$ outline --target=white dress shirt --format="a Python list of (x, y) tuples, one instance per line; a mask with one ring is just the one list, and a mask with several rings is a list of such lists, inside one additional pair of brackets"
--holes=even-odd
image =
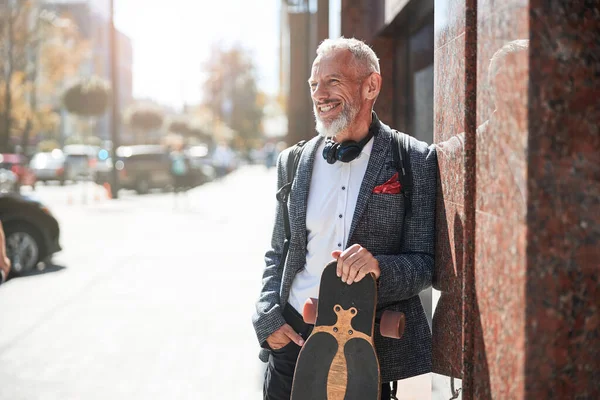
[(333, 164), (328, 164), (322, 155), (326, 140), (323, 140), (316, 152), (308, 197), (306, 222), (307, 232), (306, 266), (295, 277), (291, 288), (288, 302), (301, 314), (306, 298), (318, 296), (320, 278), (325, 266), (333, 259), (331, 252), (335, 250), (342, 250), (346, 247), (359, 192), (367, 167), (373, 144), (373, 138), (365, 145), (359, 157), (348, 163), (337, 161)]

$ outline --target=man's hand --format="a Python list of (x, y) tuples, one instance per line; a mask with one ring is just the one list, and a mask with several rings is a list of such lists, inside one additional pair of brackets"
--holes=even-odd
[(303, 346), (304, 341), (300, 335), (292, 329), (291, 325), (285, 324), (283, 326), (273, 333), (267, 338), (267, 342), (271, 349), (276, 350), (282, 348), (293, 340), (298, 346)]
[(343, 251), (336, 250), (332, 252), (332, 257), (337, 260), (337, 276), (342, 278), (342, 281), (349, 285), (353, 283), (361, 280), (369, 273), (374, 273), (377, 280), (381, 273), (379, 266), (379, 263), (369, 251), (358, 244), (355, 244)]
[(2, 271), (0, 274), (0, 283), (1, 283), (7, 278), (10, 271), (11, 265), (10, 259), (8, 257), (4, 256), (0, 256), (0, 271)]

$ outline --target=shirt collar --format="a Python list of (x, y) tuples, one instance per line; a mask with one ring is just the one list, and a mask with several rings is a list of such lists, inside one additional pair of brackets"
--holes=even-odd
[(367, 156), (365, 157), (370, 157), (370, 156), (374, 142), (374, 137), (372, 137), (363, 148), (361, 152), (361, 156), (359, 157)]

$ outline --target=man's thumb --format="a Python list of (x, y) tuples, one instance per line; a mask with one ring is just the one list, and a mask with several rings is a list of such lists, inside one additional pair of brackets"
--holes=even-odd
[(337, 250), (334, 251), (333, 250), (331, 254), (333, 258), (337, 260), (340, 256), (342, 252), (343, 251)]

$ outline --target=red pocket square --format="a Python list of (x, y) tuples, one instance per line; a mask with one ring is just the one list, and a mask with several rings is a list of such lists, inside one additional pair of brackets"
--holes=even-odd
[(395, 173), (388, 181), (381, 185), (375, 187), (372, 193), (379, 194), (399, 194), (401, 190), (401, 185), (398, 181), (399, 173)]

